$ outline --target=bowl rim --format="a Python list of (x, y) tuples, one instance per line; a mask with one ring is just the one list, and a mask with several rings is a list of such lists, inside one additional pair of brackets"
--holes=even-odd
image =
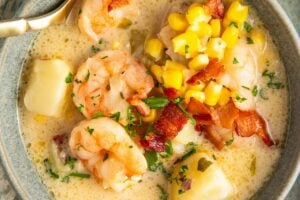
[[(29, 194), (25, 191), (15, 173), (13, 169), (8, 155), (0, 139), (0, 158), (3, 166), (9, 178), (9, 181), (12, 185), (15, 190), (22, 199), (30, 199)], [(266, 1), (278, 15), (278, 19), (280, 19), (288, 29), (290, 37), (293, 43), (296, 47), (298, 51), (297, 54), (300, 58), (300, 39), (295, 27), (289, 18), (287, 14), (280, 5), (278, 1), (271, 0)], [(287, 195), (297, 179), (300, 172), (300, 152), (298, 152), (298, 156), (297, 163), (291, 174), (288, 178), (286, 183), (281, 189), (280, 195), (277, 199), (284, 199)], [(23, 6), (17, 14), (18, 16), (25, 15), (32, 15), (33, 13), (26, 8), (33, 5), (34, 1), (30, 1)], [(8, 38), (4, 40), (2, 47), (0, 45), (0, 58), (2, 57), (1, 55), (5, 54), (5, 47), (8, 46), (9, 41), (14, 38)], [(32, 38), (38, 33), (30, 33)], [(18, 76), (20, 77), (20, 73)], [(0, 68), (1, 70), (1, 65)]]

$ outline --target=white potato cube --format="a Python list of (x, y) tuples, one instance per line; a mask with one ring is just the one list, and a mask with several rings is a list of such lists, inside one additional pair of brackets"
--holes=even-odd
[(28, 87), (25, 94), (24, 101), (26, 107), (29, 111), (37, 113), (42, 115), (49, 116), (57, 117), (61, 115), (63, 108), (65, 102), (68, 85), (65, 81), (66, 78), (72, 70), (72, 67), (64, 61), (59, 59), (44, 60), (36, 59), (33, 64), (33, 68)]
[[(178, 164), (175, 169), (172, 176), (173, 179), (172, 184), (171, 199), (174, 200), (223, 200), (227, 199), (231, 197), (234, 191), (233, 186), (227, 178), (222, 170), (207, 154), (203, 153), (198, 153), (191, 156), (186, 160)], [(190, 189), (185, 190), (180, 179), (180, 177), (182, 181), (183, 176), (187, 180), (191, 181)], [(205, 163), (201, 162), (204, 158)], [(204, 165), (207, 168), (203, 168)]]

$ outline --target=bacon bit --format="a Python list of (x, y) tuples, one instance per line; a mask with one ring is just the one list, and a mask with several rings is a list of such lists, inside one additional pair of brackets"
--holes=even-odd
[(224, 128), (230, 129), (234, 129), (234, 125), (235, 120), (239, 117), (239, 110), (237, 109), (232, 101), (229, 102), (229, 103), (224, 106), (221, 106), (217, 108), (217, 112), (221, 126)]
[(174, 103), (169, 103), (163, 110), (161, 115), (157, 121), (155, 122), (154, 123), (154, 128), (159, 132), (163, 134), (166, 138), (171, 139), (172, 139), (177, 136), (178, 132), (180, 132), (185, 124), (186, 124), (188, 120), (186, 116), (180, 111)]
[(206, 114), (210, 114), (210, 112), (209, 108), (199, 101), (192, 97), (190, 100), (189, 105), (188, 103), (187, 110), (188, 112), (193, 115)]
[(214, 123), (210, 114), (199, 114), (197, 115), (193, 115), (193, 117), (196, 121), (196, 124), (199, 125), (203, 126), (204, 125), (213, 125)]
[(203, 131), (202, 130), (202, 126), (200, 124), (196, 124), (195, 126), (195, 130), (199, 132)]
[(223, 19), (224, 17), (224, 5), (222, 0), (209, 0), (204, 6), (213, 17), (219, 19)]
[(206, 138), (215, 145), (218, 150), (222, 150), (224, 146), (224, 141), (223, 139), (218, 133), (215, 129), (214, 125), (209, 125), (211, 126), (206, 126), (205, 129), (206, 130), (205, 135)]
[(164, 91), (165, 96), (169, 99), (174, 99), (178, 97), (179, 95), (178, 91), (174, 88), (165, 88)]
[(148, 105), (140, 99), (138, 98), (130, 98), (126, 100), (128, 101), (128, 103), (136, 108), (136, 109), (140, 114), (144, 116), (148, 116), (150, 113), (150, 109)]
[(154, 133), (150, 132), (145, 138), (145, 140), (141, 140), (140, 142), (143, 148), (147, 150), (153, 150), (157, 152), (164, 152), (165, 150), (166, 141), (166, 137), (163, 135), (158, 135)]
[(268, 146), (270, 146), (274, 145), (274, 143), (267, 132), (266, 123), (264, 119), (255, 111), (240, 111), (239, 116), (236, 120), (236, 131), (239, 136), (245, 137), (249, 137), (255, 134), (262, 138), (263, 142)]
[(108, 11), (110, 11), (117, 8), (124, 6), (129, 4), (129, 0), (109, 0), (107, 1), (111, 3), (108, 3)]
[(187, 82), (189, 84), (195, 85), (196, 84), (200, 81), (206, 82), (212, 79), (216, 79), (218, 76), (224, 72), (224, 65), (218, 62), (218, 59), (211, 59), (209, 63), (206, 68), (205, 68), (201, 70), (190, 78)]

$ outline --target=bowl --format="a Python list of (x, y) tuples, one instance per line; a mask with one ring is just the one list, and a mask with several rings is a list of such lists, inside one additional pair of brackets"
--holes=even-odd
[[(21, 198), (30, 200), (51, 199), (46, 188), (42, 183), (38, 176), (36, 171), (27, 154), (24, 144), (18, 116), (18, 94), (21, 75), (24, 63), (29, 50), (34, 40), (38, 33), (32, 32), (22, 36), (9, 38), (0, 43), (0, 106), (1, 110), (0, 115), (0, 153), (1, 159), (12, 184)], [(274, 41), (278, 48), (286, 70), (288, 79), (289, 101), (289, 114), (287, 135), (283, 151), (277, 166), (269, 180), (264, 185), (253, 197), (253, 199), (284, 199), (295, 181), (300, 171), (300, 104), (300, 85), (298, 81), (300, 78), (300, 41), (295, 29), (285, 13), (276, 1), (272, 0), (253, 0), (248, 2), (253, 8), (257, 10), (259, 16), (273, 37)], [(35, 16), (50, 10), (60, 3), (55, 0), (42, 1), (36, 0), (31, 0), (23, 3), (18, 10), (17, 16)]]

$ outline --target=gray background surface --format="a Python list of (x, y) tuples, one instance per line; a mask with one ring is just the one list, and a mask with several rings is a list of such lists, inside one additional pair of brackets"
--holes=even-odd
[[(290, 18), (294, 24), (298, 32), (299, 35), (300, 33), (300, 0), (278, 0), (278, 1), (287, 13)], [(0, 200), (8, 200), (19, 199), (11, 186), (0, 162)], [(12, 18), (14, 13), (14, 12), (13, 8), (27, 0), (14, 0), (16, 1), (8, 0), (0, 0), (0, 20)], [(300, 199), (300, 178), (298, 178), (298, 179), (293, 187), (286, 200), (296, 200)], [(1, 38), (0, 40), (0, 49), (2, 45), (2, 43)]]

